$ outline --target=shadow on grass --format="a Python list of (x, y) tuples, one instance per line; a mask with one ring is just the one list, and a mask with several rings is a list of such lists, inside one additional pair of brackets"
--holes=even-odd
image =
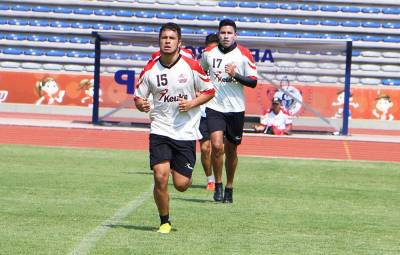
[(188, 188), (195, 189), (204, 189), (205, 190), (206, 185), (193, 184)]
[(190, 202), (201, 203), (213, 203), (215, 202), (210, 199), (204, 199), (192, 198), (176, 197), (172, 199), (177, 200), (178, 200)]
[[(116, 224), (110, 224), (105, 226), (112, 228), (121, 228), (137, 230), (151, 232), (155, 232), (159, 229), (156, 227), (148, 226), (138, 225), (134, 225)], [(176, 232), (174, 231), (178, 231), (177, 230), (173, 228), (171, 231)]]

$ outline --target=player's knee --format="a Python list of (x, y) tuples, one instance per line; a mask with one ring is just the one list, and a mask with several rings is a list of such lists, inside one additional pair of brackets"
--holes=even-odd
[(158, 187), (162, 187), (167, 185), (168, 181), (169, 174), (168, 173), (164, 173), (156, 172), (155, 170), (154, 175), (155, 185)]
[(201, 146), (201, 153), (204, 154), (209, 155), (211, 152), (211, 147), (210, 143), (203, 143)]
[(174, 185), (175, 189), (179, 191), (180, 192), (185, 192), (189, 187), (191, 183), (192, 182), (184, 182), (176, 183), (175, 181)]

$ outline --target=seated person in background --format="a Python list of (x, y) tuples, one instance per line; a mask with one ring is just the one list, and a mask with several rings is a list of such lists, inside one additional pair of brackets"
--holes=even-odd
[(292, 128), (292, 117), (288, 113), (282, 106), (280, 98), (274, 98), (272, 101), (272, 105), (270, 110), (266, 114), (260, 118), (260, 123), (254, 126), (255, 131), (275, 135), (289, 135)]

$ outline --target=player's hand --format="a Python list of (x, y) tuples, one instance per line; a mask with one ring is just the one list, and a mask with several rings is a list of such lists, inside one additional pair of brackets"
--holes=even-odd
[(236, 65), (235, 65), (233, 63), (225, 65), (225, 71), (229, 76), (234, 77), (236, 73), (235, 71), (236, 67)]
[(142, 99), (142, 103), (137, 106), (137, 107), (139, 111), (146, 112), (146, 113), (150, 111), (150, 104), (147, 99)]
[(185, 112), (189, 111), (192, 107), (191, 101), (185, 99), (181, 97), (180, 99), (179, 97), (179, 111), (181, 112)]

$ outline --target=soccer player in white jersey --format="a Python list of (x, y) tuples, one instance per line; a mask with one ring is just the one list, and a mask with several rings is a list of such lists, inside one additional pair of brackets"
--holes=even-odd
[[(207, 103), (206, 113), (208, 128), (210, 133), (212, 149), (211, 150), (211, 158), (216, 182), (213, 200), (228, 203), (233, 203), (233, 188), (234, 176), (238, 162), (237, 151), (237, 146), (241, 143), (243, 131), (245, 109), (244, 86), (254, 88), (257, 84), (257, 72), (255, 63), (253, 57), (248, 49), (236, 43), (237, 35), (235, 22), (229, 19), (225, 19), (220, 21), (218, 30), (219, 42), (218, 46), (210, 47), (205, 49), (201, 60), (201, 64), (205, 71), (208, 71), (212, 82), (216, 91), (215, 97)], [(227, 180), (223, 194), (222, 175), (222, 171), (224, 163), (224, 152), (226, 157), (225, 162)], [(224, 143), (224, 135), (226, 139)]]
[[(199, 106), (210, 100), (214, 95), (214, 89), (209, 79), (197, 61), (183, 56), (179, 53), (181, 42), (181, 29), (176, 23), (166, 23), (160, 28), (159, 37), (159, 42), (161, 54), (159, 58), (149, 61), (141, 73), (138, 81), (138, 85), (135, 91), (135, 104), (138, 110), (145, 112), (150, 112), (150, 105), (146, 98), (153, 94), (154, 108), (150, 113), (151, 124), (150, 131), (150, 164), (154, 177), (154, 188), (153, 193), (160, 217), (161, 224), (158, 233), (169, 233), (172, 227), (169, 218), (169, 203), (168, 182), (169, 174), (171, 173), (174, 186), (179, 191), (183, 192), (189, 187), (192, 181), (192, 173), (196, 159), (195, 150), (196, 141), (201, 137), (199, 130), (200, 114)], [(197, 97), (196, 92), (200, 92)]]

